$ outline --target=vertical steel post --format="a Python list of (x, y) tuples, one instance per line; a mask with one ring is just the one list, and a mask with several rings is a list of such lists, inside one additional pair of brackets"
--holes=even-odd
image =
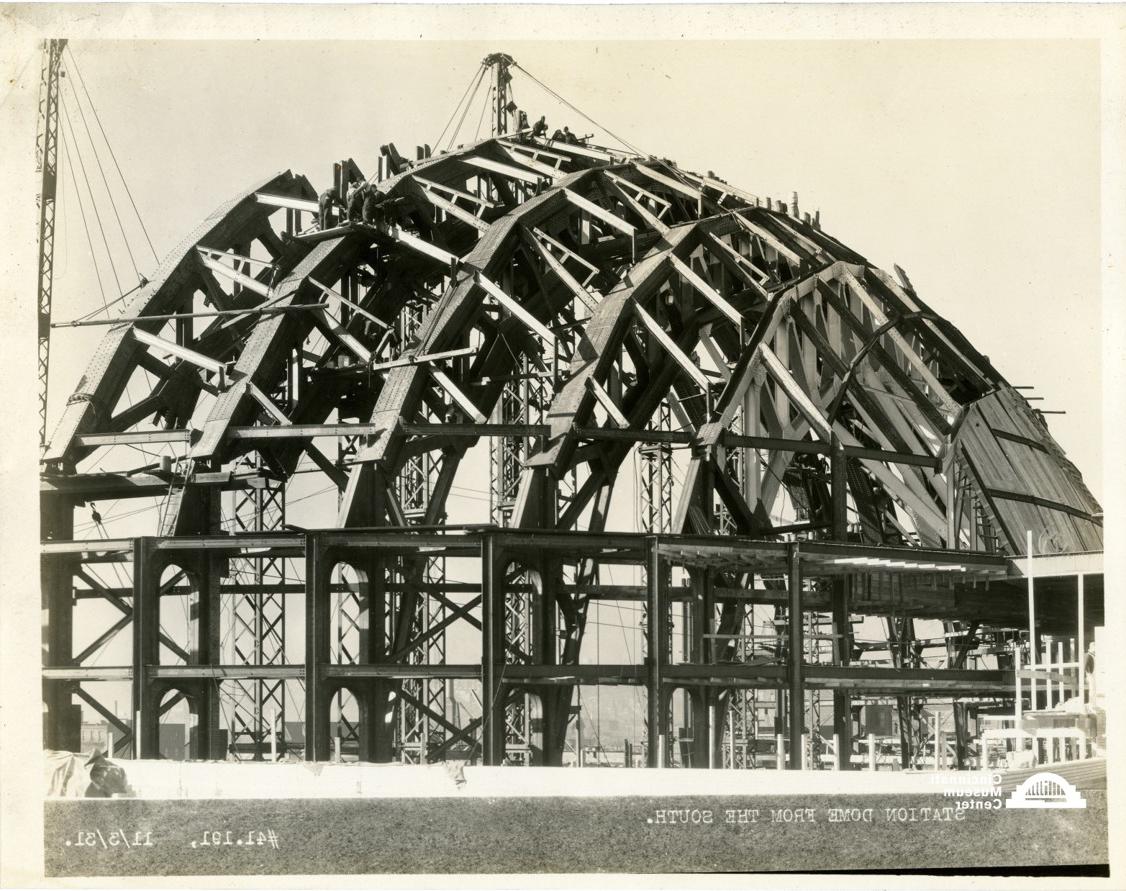
[[(1026, 561), (1027, 597), (1029, 628), (1029, 668), (1032, 673), (1036, 672), (1037, 666), (1039, 642), (1036, 630), (1035, 599), (1034, 579), (1033, 542), (1032, 530), (1027, 530), (1026, 535)], [(1030, 677), (1030, 684), (1031, 697), (1030, 702), (1030, 709), (1034, 712), (1037, 708), (1037, 689), (1038, 685), (1035, 677)]]
[[(217, 665), (222, 663), (221, 646), (221, 620), (222, 598), (219, 563), (226, 558), (204, 551), (200, 555), (198, 564), (200, 581), (198, 630), (199, 650), (198, 661), (205, 665)], [(220, 725), (219, 680), (209, 680), (201, 682), (197, 715), (197, 757), (206, 760), (221, 760), (226, 754), (219, 745), (218, 732)]]
[(646, 573), (648, 620), (646, 627), (647, 707), (648, 735), (647, 766), (657, 768), (664, 766), (666, 714), (665, 699), (662, 687), (662, 669), (666, 656), (665, 624), (666, 620), (666, 605), (661, 583), (661, 571), (658, 536), (646, 537)]
[(141, 537), (133, 539), (133, 630), (132, 699), (135, 718), (134, 737), (136, 741), (134, 758), (159, 758), (159, 697), (152, 680), (151, 669), (159, 664), (159, 584), (160, 570), (153, 555), (152, 538)]
[(801, 769), (804, 717), (804, 687), (802, 673), (803, 639), (802, 619), (803, 615), (799, 544), (795, 541), (787, 543), (789, 602), (789, 735), (790, 739), (789, 770)]
[(1081, 572), (1077, 577), (1077, 645), (1078, 681), (1080, 704), (1086, 706), (1086, 652), (1084, 576)]
[[(41, 557), (41, 604), (43, 612), (42, 643), (45, 667), (66, 667), (73, 662), (73, 620), (74, 616), (73, 575), (78, 565), (73, 557)], [(46, 708), (44, 719), (44, 745), (49, 748), (74, 751), (80, 748), (80, 711), (72, 707), (72, 692), (76, 686), (69, 682), (44, 680), (43, 697)], [(73, 507), (69, 500), (58, 498), (43, 499), (40, 518), (40, 531), (42, 540), (68, 540), (74, 538)]]
[(331, 633), (329, 585), (330, 566), (325, 553), (322, 537), (314, 532), (305, 536), (305, 729), (305, 761), (324, 761), (330, 758), (330, 711), (332, 696), (324, 677), (324, 666), (329, 662)]
[[(841, 439), (834, 433), (831, 438), (830, 467), (831, 501), (831, 534), (834, 541), (847, 541), (847, 459)], [(851, 630), (849, 604), (849, 578), (840, 575), (832, 582), (832, 623), (834, 663), (841, 666), (849, 666), (851, 659)], [(846, 770), (851, 768), (852, 731), (850, 690), (838, 689), (833, 691), (833, 732), (839, 744), (834, 754), (838, 769)], [(811, 732), (818, 732), (817, 728), (811, 728)]]
[(482, 756), (484, 765), (498, 765), (503, 762), (505, 745), (505, 720), (504, 693), (500, 680), (504, 659), (504, 591), (496, 552), (495, 535), (484, 535), (481, 544), (482, 631)]

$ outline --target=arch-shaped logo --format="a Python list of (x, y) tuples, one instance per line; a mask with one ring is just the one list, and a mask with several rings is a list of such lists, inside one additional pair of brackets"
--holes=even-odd
[(1039, 772), (1029, 777), (1017, 787), (1005, 802), (1007, 808), (1043, 809), (1048, 808), (1086, 808), (1087, 802), (1073, 785), (1063, 778), (1053, 772)]

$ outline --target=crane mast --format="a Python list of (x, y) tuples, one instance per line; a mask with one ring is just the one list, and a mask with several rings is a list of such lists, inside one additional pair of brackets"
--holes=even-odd
[(41, 174), (39, 198), (38, 308), (39, 431), (41, 444), (45, 442), (46, 426), (53, 268), (56, 190), (57, 184), (57, 155), (59, 88), (62, 65), (62, 55), (66, 39), (44, 40), (38, 116), (37, 149), (37, 172)]

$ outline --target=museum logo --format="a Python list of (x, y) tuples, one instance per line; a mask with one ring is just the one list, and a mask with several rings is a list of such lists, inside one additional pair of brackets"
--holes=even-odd
[(1017, 787), (1005, 802), (1007, 808), (1039, 809), (1054, 808), (1086, 808), (1087, 802), (1073, 785), (1055, 773), (1047, 772), (1038, 772), (1027, 779)]

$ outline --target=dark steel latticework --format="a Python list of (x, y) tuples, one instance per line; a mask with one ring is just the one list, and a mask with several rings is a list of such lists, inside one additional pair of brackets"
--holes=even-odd
[(54, 270), (55, 211), (58, 178), (58, 128), (60, 75), (62, 70), (62, 56), (66, 40), (47, 40), (44, 46), (39, 93), (39, 105), (36, 153), (36, 171), (41, 174), (39, 197), (38, 313), (39, 438), (42, 444), (46, 436), (51, 312)]
[[(852, 700), (900, 697), (907, 718), (919, 697), (992, 698), (1008, 696), (1008, 666), (987, 656), (951, 669), (913, 643), (913, 619), (959, 621), (952, 633), (1021, 627), (1024, 593), (1003, 580), (1031, 528), (1042, 553), (1101, 549), (1101, 510), (1034, 410), (953, 326), (921, 301), (904, 274), (888, 275), (822, 230), (819, 218), (654, 157), (518, 130), (499, 104), (497, 135), (435, 156), (421, 148), (412, 162), (384, 145), (366, 218), (318, 220), (318, 188), (288, 171), (260, 181), (216, 210), (171, 253), (112, 324), (44, 449), (43, 473), (47, 739), (65, 742), (76, 718), (72, 702), (99, 679), (130, 682), (141, 755), (157, 755), (160, 697), (176, 690), (212, 732), (220, 722), (214, 687), (237, 685), (233, 751), (261, 753), (264, 708), (305, 730), (285, 744), (312, 759), (332, 758), (335, 736), (346, 758), (429, 761), (453, 757), (560, 764), (577, 684), (645, 685), (648, 727), (662, 727), (648, 758), (671, 757), (672, 697), (684, 696), (684, 762), (751, 767), (774, 749), (764, 724), (796, 746), (830, 718), (845, 753), (852, 750)], [(73, 652), (74, 589), (88, 562), (130, 563), (132, 584), (82, 595), (125, 604), (135, 634), (129, 665), (87, 666)], [(603, 601), (645, 606), (645, 661), (592, 664), (583, 647), (590, 604)], [(163, 523), (148, 536), (74, 542), (73, 509), (94, 500), (166, 499)], [(162, 570), (182, 566), (197, 580), (197, 636), (191, 661), (162, 665), (159, 646)], [(173, 443), (185, 459), (169, 467), (97, 464), (121, 445)], [(859, 662), (851, 624), (858, 616), (888, 617), (886, 662)], [(614, 501), (616, 482), (637, 465), (640, 510)], [(130, 406), (123, 391), (140, 368), (156, 382)], [(360, 169), (352, 161), (337, 165), (333, 186), (341, 197)], [(192, 757), (221, 757), (214, 733), (198, 733)], [(303, 627), (304, 662), (286, 658), (287, 637)], [(233, 610), (234, 657), (221, 645), (225, 609)], [(639, 584), (616, 584), (608, 569), (625, 565)], [(237, 505), (225, 527), (218, 502)], [(481, 656), (452, 655), (459, 640)]]

